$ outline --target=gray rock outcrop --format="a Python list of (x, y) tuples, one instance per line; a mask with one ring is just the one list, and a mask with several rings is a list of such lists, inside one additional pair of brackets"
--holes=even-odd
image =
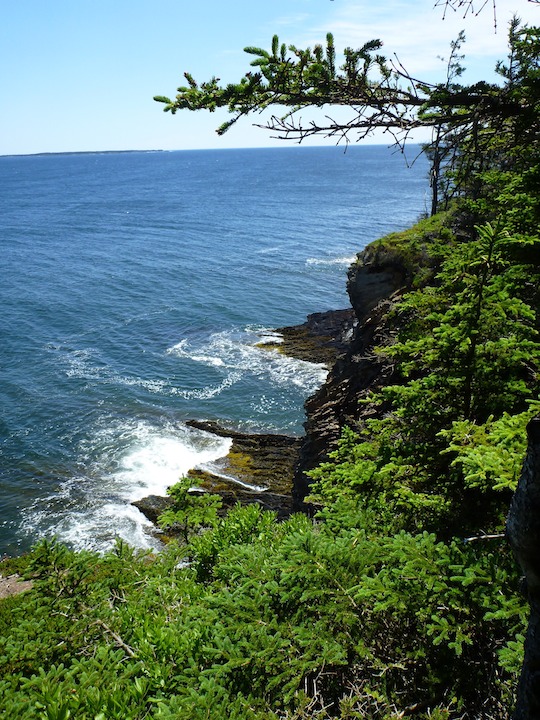
[(370, 390), (376, 389), (388, 383), (392, 375), (392, 366), (373, 353), (373, 347), (386, 343), (388, 339), (388, 327), (385, 320), (393, 298), (399, 291), (407, 287), (410, 281), (407, 269), (396, 254), (370, 248), (359, 254), (357, 262), (349, 269), (347, 288), (356, 319), (349, 347), (337, 358), (323, 386), (305, 402), (306, 413), (305, 434), (294, 479), (293, 494), (299, 508), (309, 491), (310, 480), (307, 473), (328, 459), (329, 453), (335, 450), (344, 426), (355, 427), (361, 420), (359, 401)]
[(528, 449), (517, 489), (512, 501), (507, 520), (507, 536), (513, 551), (523, 571), (525, 579), (524, 587), (530, 606), (530, 617), (525, 642), (525, 650), (523, 667), (517, 691), (516, 707), (512, 720), (538, 720), (540, 716), (540, 418), (535, 418), (528, 424)]

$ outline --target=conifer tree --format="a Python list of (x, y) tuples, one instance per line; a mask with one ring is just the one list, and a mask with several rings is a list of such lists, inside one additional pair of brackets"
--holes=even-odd
[[(370, 40), (358, 49), (344, 48), (340, 65), (332, 33), (327, 34), (325, 43), (303, 49), (280, 42), (277, 34), (273, 37), (270, 51), (250, 45), (244, 49), (247, 54), (254, 56), (250, 69), (239, 82), (222, 85), (217, 77), (198, 84), (190, 73), (184, 73), (188, 84), (178, 88), (176, 97), (155, 96), (155, 100), (163, 104), (166, 112), (226, 109), (233, 116), (216, 130), (222, 135), (240, 119), (276, 107), (286, 108), (283, 115), (273, 114), (263, 127), (278, 137), (299, 142), (314, 135), (333, 138), (338, 142), (359, 141), (382, 129), (401, 150), (417, 128), (427, 128), (433, 130), (433, 140), (425, 146), (432, 158), (434, 198), (432, 212), (437, 206), (442, 163), (453, 172), (451, 191), (472, 193), (466, 179), (501, 163), (501, 154), (508, 155), (511, 148), (529, 142), (536, 143), (540, 134), (538, 64), (540, 28), (522, 26), (516, 17), (510, 25), (508, 66), (500, 62), (497, 69), (504, 80), (504, 85), (482, 81), (467, 86), (456, 82), (462, 71), (460, 49), (464, 39), (461, 35), (452, 45), (445, 82), (433, 84), (411, 76), (398, 60), (382, 54), (383, 43), (378, 39)], [(299, 112), (307, 108), (325, 108), (323, 120), (303, 120)], [(332, 107), (347, 107), (352, 115), (349, 120), (331, 119)]]

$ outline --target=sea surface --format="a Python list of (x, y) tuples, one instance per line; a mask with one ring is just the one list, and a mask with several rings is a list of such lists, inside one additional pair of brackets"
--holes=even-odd
[(384, 146), (295, 148), (82, 154), (0, 157), (0, 554), (19, 554), (44, 536), (54, 535), (75, 548), (105, 550), (118, 536), (139, 547), (157, 548), (160, 541), (131, 501), (152, 493), (161, 494), (191, 467), (208, 464), (227, 453), (229, 441), (186, 427), (187, 419), (211, 419), (241, 430), (302, 434), (304, 400), (325, 380), (325, 368), (256, 347), (278, 327), (303, 323), (308, 313), (347, 307), (346, 270), (356, 255), (370, 240), (413, 223), (428, 207), (427, 162), (421, 157), (412, 167)]

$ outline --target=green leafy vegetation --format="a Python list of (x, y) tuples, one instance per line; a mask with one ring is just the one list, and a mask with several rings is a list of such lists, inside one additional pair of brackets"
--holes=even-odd
[(159, 516), (158, 524), (162, 529), (181, 534), (186, 543), (191, 534), (201, 528), (213, 526), (217, 522), (218, 511), (221, 506), (221, 500), (219, 496), (204, 492), (198, 493), (197, 489), (193, 487), (193, 479), (185, 477), (167, 490), (173, 501), (173, 505)]
[[(539, 170), (540, 166), (538, 29), (511, 24), (509, 64), (498, 67), (506, 85), (460, 88), (456, 63), (450, 67), (447, 82), (433, 89), (422, 86), (421, 116), (443, 128), (434, 147), (446, 164), (437, 177), (442, 212), (405, 232), (382, 238), (369, 250), (398, 256), (410, 277), (410, 289), (397, 299), (386, 320), (389, 340), (375, 352), (392, 369), (391, 383), (359, 400), (358, 417), (343, 433), (336, 453), (311, 473), (311, 495), (319, 510), (314, 518), (299, 514), (281, 523), (254, 504), (222, 514), (216, 496), (190, 492), (191, 481), (183, 479), (170, 490), (174, 505), (160, 517), (160, 527), (180, 533), (159, 555), (139, 553), (120, 542), (106, 555), (74, 551), (45, 539), (22, 561), (5, 561), (3, 573), (20, 572), (33, 580), (33, 589), (0, 601), (0, 704), (6, 716), (26, 720), (117, 720), (230, 718), (240, 720), (324, 718), (391, 720), (408, 716), (427, 720), (508, 718), (522, 658), (527, 608), (518, 591), (518, 570), (503, 538), (504, 518), (525, 452), (525, 423), (539, 411)], [(258, 73), (223, 91), (213, 82), (199, 87), (191, 77), (171, 110), (231, 103), (233, 113), (259, 109), (280, 93), (284, 105), (319, 104), (344, 95), (347, 82), (381, 101), (399, 82), (373, 42), (345, 54), (345, 67), (338, 73), (332, 37), (325, 48), (303, 51), (274, 44), (271, 52), (249, 47)]]
[[(301, 515), (281, 524), (255, 506), (236, 508), (214, 528), (183, 547), (172, 545), (157, 557), (134, 553), (121, 544), (105, 557), (70, 552), (53, 542), (42, 542), (32, 554), (33, 591), (18, 596), (15, 608), (10, 606), (0, 649), (2, 706), (19, 718), (303, 717), (316, 710), (320, 717), (394, 717), (405, 707), (430, 709), (460, 710), (485, 701), (485, 692), (505, 678), (505, 694), (497, 691), (501, 703), (509, 693), (516, 661), (507, 640), (523, 627), (523, 606), (515, 600), (513, 563), (506, 552), (493, 545), (488, 552), (472, 543), (442, 543), (430, 532), (382, 534), (378, 518), (359, 503), (342, 499), (316, 523)], [(191, 557), (192, 567), (185, 567), (185, 557)]]

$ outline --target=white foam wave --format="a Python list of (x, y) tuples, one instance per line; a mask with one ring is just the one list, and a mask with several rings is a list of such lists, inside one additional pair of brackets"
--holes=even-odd
[(307, 266), (313, 265), (318, 266), (332, 266), (336, 265), (341, 266), (348, 266), (355, 262), (357, 256), (345, 256), (347, 257), (342, 257), (326, 259), (320, 258), (309, 258), (305, 261)]
[(33, 536), (53, 535), (77, 549), (95, 549), (103, 551), (113, 546), (116, 536), (139, 548), (156, 549), (161, 546), (154, 527), (130, 502), (148, 495), (164, 495), (168, 487), (176, 482), (190, 469), (226, 456), (232, 440), (167, 422), (158, 425), (142, 420), (121, 423), (102, 418), (99, 427), (95, 428), (81, 444), (79, 463), (86, 468), (84, 472), (61, 483), (50, 496), (41, 499), (23, 511), (22, 530)]
[(160, 550), (163, 546), (153, 526), (134, 506), (112, 502), (104, 504), (98, 508), (80, 510), (72, 509), (68, 512), (55, 512), (54, 507), (47, 503), (44, 510), (29, 509), (26, 513), (25, 526), (31, 523), (32, 535), (53, 536), (76, 550), (89, 550), (101, 552), (111, 549), (114, 545), (116, 538), (120, 538), (136, 548), (155, 551)]
[(202, 431), (193, 430), (182, 426), (176, 429), (170, 426), (163, 428), (155, 428), (140, 421), (134, 430), (129, 446), (119, 457), (119, 469), (115, 472), (121, 484), (127, 488), (125, 497), (131, 500), (144, 494), (163, 494), (168, 486), (173, 484), (190, 469), (200, 464), (226, 455), (232, 442), (229, 438), (221, 438)]
[(94, 349), (85, 349), (68, 352), (64, 357), (67, 364), (66, 377), (97, 381), (103, 384), (111, 384), (138, 387), (142, 387), (154, 393), (161, 393), (170, 392), (171, 388), (165, 381), (153, 379), (149, 380), (141, 378), (126, 376), (117, 373), (108, 365), (100, 361), (98, 351)]
[(200, 389), (188, 390), (184, 390), (175, 388), (171, 390), (171, 393), (189, 400), (189, 399), (208, 400), (222, 393), (224, 390), (238, 382), (242, 376), (242, 372), (232, 372), (219, 385)]
[[(223, 389), (245, 375), (249, 375), (259, 379), (267, 379), (271, 384), (282, 386), (294, 385), (308, 393), (312, 392), (324, 382), (328, 371), (326, 366), (297, 359), (286, 356), (276, 350), (268, 349), (263, 352), (259, 345), (267, 343), (272, 344), (281, 342), (283, 338), (274, 331), (261, 328), (249, 328), (242, 332), (234, 331), (226, 331), (210, 335), (204, 347), (184, 339), (167, 350), (169, 354), (208, 366), (219, 367), (232, 373), (222, 383), (219, 388)], [(209, 390), (201, 391), (202, 395), (190, 395), (190, 397), (205, 397)]]

